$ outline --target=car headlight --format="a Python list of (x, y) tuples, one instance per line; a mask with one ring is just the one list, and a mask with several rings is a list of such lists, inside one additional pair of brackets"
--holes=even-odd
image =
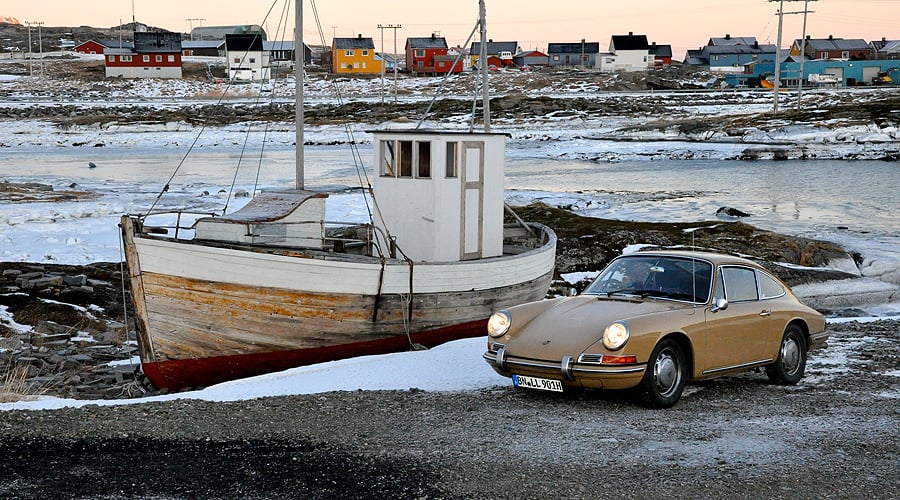
[(605, 330), (603, 336), (603, 343), (606, 348), (613, 351), (617, 350), (623, 347), (628, 340), (630, 336), (629, 328), (627, 323), (619, 321), (611, 324)]
[(489, 319), (487, 328), (489, 336), (494, 337), (499, 337), (505, 334), (509, 329), (511, 325), (511, 318), (509, 312), (505, 310), (501, 310), (494, 313)]

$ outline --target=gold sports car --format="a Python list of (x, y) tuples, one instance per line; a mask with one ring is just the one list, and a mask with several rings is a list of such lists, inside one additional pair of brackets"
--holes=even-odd
[(488, 322), (488, 348), (483, 357), (499, 374), (510, 377), (516, 387), (563, 392), (563, 388), (624, 389), (633, 388), (643, 404), (653, 408), (669, 408), (679, 400), (686, 381), (706, 379), (763, 366), (770, 380), (778, 384), (796, 384), (804, 375), (808, 351), (825, 346), (828, 336), (823, 315), (801, 303), (786, 285), (762, 267), (747, 259), (721, 254), (686, 251), (647, 251), (625, 255), (613, 260), (581, 295), (529, 303), (496, 312)]

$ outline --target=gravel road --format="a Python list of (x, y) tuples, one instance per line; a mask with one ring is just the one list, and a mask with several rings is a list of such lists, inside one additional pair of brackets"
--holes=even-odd
[(462, 393), (407, 391), (331, 393), (218, 403), (191, 400), (49, 411), (9, 411), (0, 413), (0, 497), (161, 498), (351, 498), (366, 495), (376, 498), (505, 498), (509, 497), (630, 498), (898, 498), (900, 423), (900, 321), (835, 324), (830, 347), (811, 356), (806, 378), (795, 387), (769, 385), (764, 374), (753, 372), (689, 386), (681, 402), (670, 410), (656, 411), (633, 405), (625, 393), (544, 394), (505, 387)]

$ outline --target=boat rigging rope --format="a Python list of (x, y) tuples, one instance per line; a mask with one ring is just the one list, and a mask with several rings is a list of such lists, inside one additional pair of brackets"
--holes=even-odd
[[(172, 182), (175, 178), (187, 159), (189, 157), (207, 128), (206, 122), (203, 122), (200, 127), (192, 142), (163, 187), (160, 191), (155, 199), (144, 215), (145, 216), (151, 214), (161, 199), (163, 195), (169, 191)], [(218, 97), (215, 103), (216, 106), (221, 106), (233, 84), (232, 80), (229, 78), (225, 88)], [(261, 26), (266, 24), (266, 21), (279, 0), (274, 0), (262, 21)]]

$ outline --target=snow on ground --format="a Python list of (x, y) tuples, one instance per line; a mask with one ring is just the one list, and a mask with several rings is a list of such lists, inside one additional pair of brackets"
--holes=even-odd
[[(511, 385), (511, 381), (495, 373), (481, 357), (486, 347), (486, 338), (473, 338), (450, 342), (425, 351), (415, 351), (347, 359), (291, 369), (281, 372), (222, 383), (202, 390), (127, 400), (77, 400), (57, 398), (41, 398), (37, 400), (0, 404), (0, 410), (44, 410), (91, 405), (111, 406), (183, 399), (197, 399), (211, 401), (233, 401), (275, 396), (310, 394), (338, 391), (408, 390), (413, 389), (442, 392), (469, 391), (498, 386)], [(827, 381), (831, 370), (841, 370), (845, 365), (840, 362), (854, 352), (855, 347), (873, 339), (861, 338), (850, 341), (830, 342), (828, 348), (810, 357), (807, 369), (811, 374), (806, 382), (815, 383)], [(859, 321), (864, 322), (888, 319), (900, 320), (900, 314), (892, 316), (834, 319), (829, 322)]]

